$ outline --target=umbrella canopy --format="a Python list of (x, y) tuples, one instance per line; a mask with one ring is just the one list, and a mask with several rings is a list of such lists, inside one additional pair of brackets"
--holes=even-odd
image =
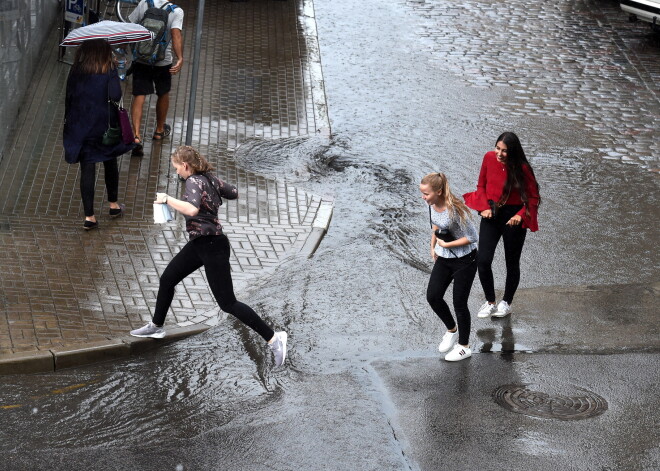
[(95, 39), (105, 39), (108, 43), (112, 45), (144, 41), (152, 39), (152, 33), (144, 27), (137, 24), (120, 22), (105, 20), (90, 25), (77, 28), (71, 31), (59, 46), (77, 46), (88, 40)]

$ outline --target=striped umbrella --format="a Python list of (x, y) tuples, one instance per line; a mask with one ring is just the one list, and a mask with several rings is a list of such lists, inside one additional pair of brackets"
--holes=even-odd
[(88, 40), (95, 39), (105, 39), (110, 45), (138, 42), (152, 39), (152, 33), (143, 26), (136, 24), (104, 20), (90, 25), (77, 28), (71, 31), (59, 46), (77, 46)]

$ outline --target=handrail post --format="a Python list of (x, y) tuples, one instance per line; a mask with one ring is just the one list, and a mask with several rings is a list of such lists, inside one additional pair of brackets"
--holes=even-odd
[(198, 78), (199, 63), (201, 44), (203, 17), (205, 4), (205, 0), (199, 0), (197, 14), (195, 29), (195, 39), (193, 52), (192, 71), (190, 89), (189, 104), (185, 145), (191, 146), (192, 140), (192, 134), (194, 126), (194, 118), (196, 98), (196, 93)]

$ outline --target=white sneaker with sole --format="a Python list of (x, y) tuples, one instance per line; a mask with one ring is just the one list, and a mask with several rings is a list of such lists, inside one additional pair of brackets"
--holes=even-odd
[(496, 310), (497, 309), (495, 304), (490, 304), (487, 300), (479, 309), (478, 314), (477, 312), (477, 317), (482, 318), (486, 318), (491, 316)]
[(142, 328), (131, 331), (130, 335), (137, 337), (148, 338), (156, 338), (160, 339), (165, 337), (165, 330), (161, 327), (157, 326), (151, 322), (150, 322)]
[(449, 351), (456, 343), (458, 339), (458, 331), (452, 332), (447, 331), (444, 335), (438, 347), (439, 352), (443, 353)]
[(284, 362), (286, 357), (287, 351), (287, 333), (283, 331), (275, 332), (273, 342), (269, 344), (269, 346), (273, 353), (276, 367), (281, 366)]
[(452, 350), (445, 356), (445, 360), (452, 362), (463, 360), (467, 358), (471, 357), (471, 348), (463, 346), (457, 343)]
[(491, 315), (494, 317), (504, 317), (512, 313), (511, 306), (505, 301), (503, 300), (498, 303), (496, 312), (495, 312)]

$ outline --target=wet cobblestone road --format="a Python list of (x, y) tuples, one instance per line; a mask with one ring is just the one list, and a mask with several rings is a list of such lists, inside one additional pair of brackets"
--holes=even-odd
[(556, 118), (570, 121), (573, 126), (590, 128), (598, 154), (603, 158), (635, 163), (658, 172), (660, 109), (660, 34), (653, 33), (647, 24), (628, 22), (628, 15), (620, 10), (618, 1), (572, 0), (529, 2), (521, 0), (505, 1), (480, 1), (413, 0), (405, 2), (411, 13), (423, 18), (417, 34), (425, 38), (434, 60), (476, 87), (501, 87), (506, 105), (499, 107), (494, 118), (500, 122), (519, 119)]

